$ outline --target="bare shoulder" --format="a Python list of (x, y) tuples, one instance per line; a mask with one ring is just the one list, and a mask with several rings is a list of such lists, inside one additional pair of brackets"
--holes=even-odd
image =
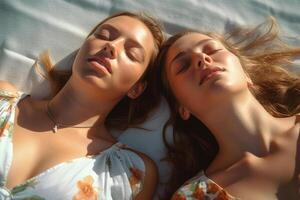
[(149, 157), (145, 154), (134, 150), (130, 148), (125, 148), (127, 149), (134, 152), (141, 157), (145, 165), (145, 173), (142, 190), (139, 193), (135, 198), (134, 200), (152, 200), (155, 192), (158, 180), (158, 172), (157, 167), (154, 161)]
[(146, 169), (146, 170), (157, 171), (157, 168), (155, 163), (150, 157), (143, 153), (135, 151), (142, 159), (144, 162)]
[(144, 161), (146, 170), (145, 169), (145, 174), (143, 187), (141, 191), (137, 196), (135, 199), (136, 200), (152, 200), (155, 192), (158, 180), (158, 172), (156, 164), (155, 165), (154, 161), (144, 154), (139, 152), (138, 154), (143, 160)]
[(14, 85), (7, 81), (0, 80), (0, 90), (4, 90), (10, 92), (16, 92), (18, 91), (16, 87)]
[(157, 173), (157, 168), (155, 163), (150, 157), (143, 153), (135, 150), (131, 148), (126, 147), (126, 149), (131, 151), (137, 154), (143, 161), (145, 165), (146, 170), (146, 174), (148, 170), (149, 173)]

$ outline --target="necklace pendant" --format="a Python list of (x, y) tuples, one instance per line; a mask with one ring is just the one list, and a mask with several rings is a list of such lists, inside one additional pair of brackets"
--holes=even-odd
[(53, 128), (53, 132), (56, 133), (57, 133), (58, 129), (58, 125), (55, 125)]

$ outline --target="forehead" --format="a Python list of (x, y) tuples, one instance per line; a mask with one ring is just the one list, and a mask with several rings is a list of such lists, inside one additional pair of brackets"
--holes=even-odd
[(180, 38), (171, 45), (167, 54), (167, 63), (175, 57), (178, 53), (186, 51), (193, 48), (196, 45), (200, 42), (205, 40), (209, 40), (214, 39), (206, 35), (199, 33), (188, 33)]
[(128, 16), (118, 16), (113, 18), (112, 18), (104, 22), (100, 27), (106, 24), (108, 24), (112, 26), (118, 30), (124, 36), (130, 39), (132, 39), (136, 41), (141, 44), (144, 48), (146, 50), (153, 49), (154, 47), (154, 40), (151, 32), (148, 28), (143, 22), (136, 18)]
[(139, 29), (147, 31), (148, 29), (144, 23), (138, 19), (134, 17), (123, 15), (120, 16), (117, 16), (109, 19), (104, 22), (103, 24), (111, 24), (117, 26), (119, 26), (121, 28), (127, 28), (129, 30), (135, 29), (133, 30)]

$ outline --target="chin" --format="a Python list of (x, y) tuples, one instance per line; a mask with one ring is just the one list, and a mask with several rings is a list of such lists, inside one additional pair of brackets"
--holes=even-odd
[(91, 75), (87, 75), (81, 78), (83, 82), (90, 86), (94, 88), (98, 88), (100, 90), (104, 90), (108, 88), (108, 84), (106, 79), (105, 81), (105, 78), (100, 78), (96, 76)]
[(242, 94), (248, 92), (249, 92), (248, 86), (242, 83), (237, 83), (239, 84), (234, 83), (236, 84), (229, 84), (225, 85), (225, 90), (226, 88), (227, 93), (235, 95), (233, 94)]
[(208, 88), (210, 94), (224, 97), (228, 96), (248, 90), (248, 88), (246, 85), (245, 87), (243, 83), (235, 83), (227, 80), (221, 79), (219, 79), (210, 84)]
[(230, 82), (223, 80), (219, 79), (219, 80), (214, 81), (210, 84), (209, 85), (209, 90), (218, 92), (227, 91), (231, 89), (232, 85)]

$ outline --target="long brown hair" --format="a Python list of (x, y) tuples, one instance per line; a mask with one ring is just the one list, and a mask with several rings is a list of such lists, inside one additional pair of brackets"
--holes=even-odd
[[(144, 121), (152, 110), (158, 105), (159, 101), (158, 93), (153, 87), (153, 79), (151, 78), (154, 72), (153, 72), (156, 67), (155, 64), (155, 60), (158, 54), (160, 47), (164, 40), (164, 35), (162, 31), (162, 26), (153, 18), (145, 13), (139, 13), (137, 14), (129, 12), (122, 12), (110, 16), (105, 19), (95, 26), (92, 30), (87, 37), (94, 33), (97, 28), (108, 20), (120, 16), (128, 16), (139, 20), (144, 23), (151, 33), (153, 37), (155, 49), (150, 59), (150, 61), (145, 71), (139, 81), (147, 83), (147, 86), (145, 90), (139, 97), (135, 99), (131, 99), (126, 96), (117, 104), (109, 114), (105, 122), (106, 126), (110, 128), (114, 128), (122, 130), (132, 126), (135, 126)], [(48, 52), (41, 55), (40, 60), (41, 63), (45, 68), (47, 72), (46, 78), (50, 81), (52, 89), (52, 96), (56, 95), (69, 79), (72, 73), (71, 70), (64, 71), (56, 69), (52, 63)]]
[[(300, 80), (299, 76), (285, 69), (295, 64), (293, 60), (300, 55), (300, 48), (292, 47), (285, 43), (281, 38), (278, 26), (274, 18), (271, 17), (265, 22), (253, 28), (248, 29), (240, 28), (223, 35), (212, 33), (204, 33), (222, 42), (225, 47), (239, 58), (244, 69), (248, 74), (254, 83), (253, 87), (249, 88), (252, 93), (270, 114), (276, 117), (285, 117), (292, 116), (300, 112)], [(171, 46), (180, 38), (185, 35), (192, 33), (202, 33), (198, 31), (186, 31), (173, 36), (166, 41), (162, 47), (157, 62), (161, 65), (157, 72), (157, 76), (161, 79), (157, 87), (162, 89), (163, 94), (169, 104), (171, 112), (169, 120), (166, 123), (163, 130), (163, 138), (168, 150), (167, 160), (173, 164), (173, 171), (168, 185), (167, 196), (170, 196), (182, 184), (201, 170), (205, 170), (216, 156), (219, 149), (217, 142), (207, 127), (193, 116), (189, 120), (183, 121), (178, 112), (178, 102), (173, 94), (166, 77), (165, 64), (168, 51)], [(166, 130), (169, 125), (173, 125), (173, 140), (171, 144), (167, 139)]]

